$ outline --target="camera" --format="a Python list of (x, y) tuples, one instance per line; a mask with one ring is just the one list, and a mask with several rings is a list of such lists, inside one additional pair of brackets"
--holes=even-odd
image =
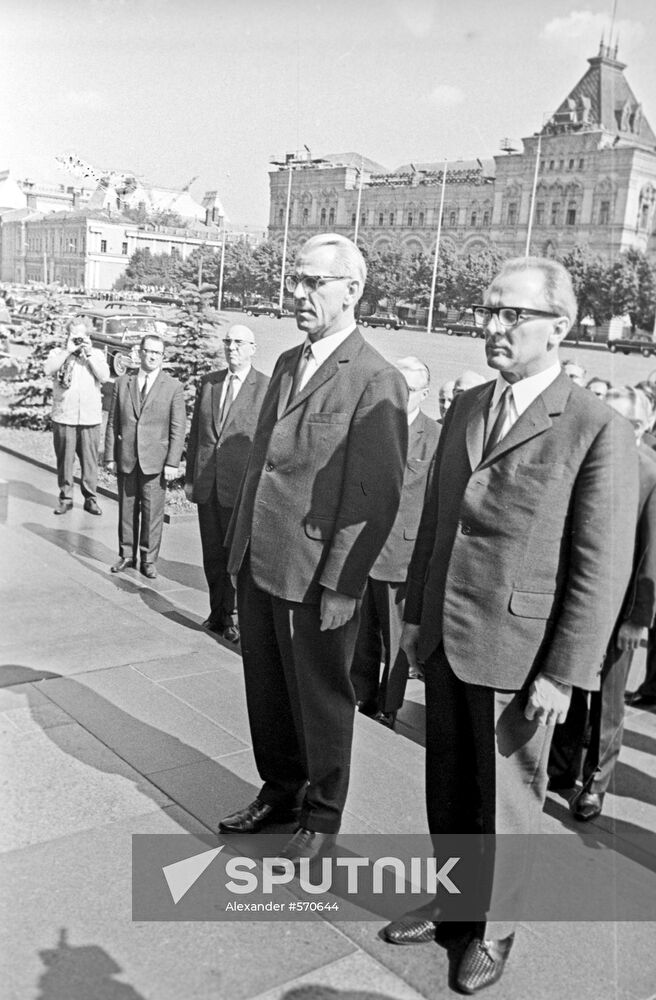
[(78, 336), (73, 338), (73, 344), (79, 347), (80, 346), (85, 342), (85, 337), (81, 336)]

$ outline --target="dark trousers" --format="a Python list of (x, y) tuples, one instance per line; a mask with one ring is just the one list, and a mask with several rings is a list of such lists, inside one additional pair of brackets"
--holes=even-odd
[(163, 471), (157, 474), (145, 475), (138, 464), (128, 473), (118, 472), (119, 514), (119, 554), (124, 558), (135, 558), (138, 547), (141, 564), (155, 563), (158, 557), (161, 541), (164, 516), (166, 492)]
[[(429, 830), (433, 835), (456, 834), (494, 835), (515, 834), (527, 835), (539, 832), (547, 784), (547, 760), (554, 727), (543, 727), (524, 718), (525, 692), (497, 690), (463, 682), (453, 673), (441, 644), (425, 663), (426, 701), (426, 796)], [(513, 850), (521, 849), (524, 855), (509, 859), (498, 837), (488, 893), (491, 912), (507, 913), (518, 912), (514, 900), (519, 900), (527, 882), (530, 859), (530, 837), (512, 839)], [(487, 921), (486, 937), (503, 938), (512, 932), (515, 921), (504, 917)], [(448, 913), (433, 910), (434, 919), (448, 919)], [(486, 844), (494, 844), (494, 837), (485, 836)]]
[[(351, 672), (357, 700), (367, 703), (372, 709), (387, 713), (396, 712), (403, 704), (409, 669), (407, 658), (399, 646), (402, 629), (406, 587), (404, 583), (386, 582), (369, 577), (362, 602), (359, 628)], [(381, 661), (383, 668), (381, 677)]]
[[(600, 690), (590, 693), (574, 687), (566, 722), (556, 728), (549, 761), (549, 775), (562, 785), (569, 784), (574, 785), (579, 776), (583, 762), (582, 778), (584, 789), (601, 795), (609, 789), (622, 744), (625, 708), (624, 697), (628, 675), (634, 652), (618, 650), (614, 635), (602, 665)], [(588, 730), (588, 747), (584, 748), (586, 732)]]
[(100, 439), (100, 425), (71, 425), (53, 422), (53, 439), (57, 465), (57, 474), (60, 500), (72, 501), (73, 496), (75, 456), (79, 457), (81, 469), (81, 490), (85, 499), (96, 499), (99, 443)]
[(210, 608), (210, 616), (220, 627), (238, 623), (235, 591), (227, 571), (227, 552), (224, 546), (224, 541), (233, 509), (219, 504), (215, 485), (211, 492), (206, 501), (198, 504), (198, 515), (203, 557), (203, 566), (209, 590)]
[(656, 626), (649, 629), (646, 665), (646, 672), (645, 679), (638, 689), (638, 694), (651, 698), (656, 698)]
[(300, 825), (318, 832), (333, 833), (338, 832), (348, 788), (355, 701), (349, 673), (358, 627), (358, 610), (344, 627), (320, 632), (319, 605), (290, 602), (270, 595), (255, 585), (246, 559), (239, 575), (237, 596), (247, 703), (255, 760), (263, 785), (259, 798), (269, 805), (301, 804)]

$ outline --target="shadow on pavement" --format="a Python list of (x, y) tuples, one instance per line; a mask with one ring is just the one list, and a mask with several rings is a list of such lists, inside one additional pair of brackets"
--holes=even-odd
[(48, 507), (53, 509), (57, 503), (58, 491), (56, 488), (52, 494), (46, 493), (31, 484), (24, 481), (11, 480), (9, 483), (9, 492), (12, 497), (29, 502)]
[(585, 838), (589, 846), (596, 838), (597, 846), (612, 850), (632, 860), (651, 871), (656, 873), (656, 834), (653, 835), (653, 848), (645, 852), (646, 829), (628, 821), (605, 816), (591, 822), (583, 823), (574, 820), (567, 805), (548, 798), (543, 811), (548, 815), (560, 821), (566, 829)]
[(37, 952), (46, 969), (38, 979), (39, 993), (34, 1000), (147, 1000), (129, 984), (114, 979), (124, 971), (105, 950), (97, 945), (71, 946), (68, 942), (66, 929), (62, 927), (56, 947)]

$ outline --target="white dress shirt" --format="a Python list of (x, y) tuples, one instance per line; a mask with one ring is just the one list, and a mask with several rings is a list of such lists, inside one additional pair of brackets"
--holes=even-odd
[(160, 372), (159, 368), (151, 372), (146, 372), (141, 369), (138, 372), (138, 387), (140, 395), (143, 391), (145, 383), (145, 395), (147, 396)]
[(508, 382), (500, 372), (498, 374), (488, 413), (486, 428), (486, 442), (494, 426), (504, 392), (510, 387), (511, 400), (504, 424), (501, 430), (500, 439), (504, 437), (519, 418), (528, 408), (531, 404), (560, 374), (561, 368), (558, 362), (547, 369), (535, 375), (524, 378), (512, 383)]
[(319, 368), (356, 328), (356, 324), (354, 323), (343, 330), (312, 342), (308, 339), (304, 342), (303, 351), (309, 346), (310, 354), (298, 384), (298, 391), (304, 388), (312, 376)]
[(252, 366), (248, 365), (247, 367), (237, 372), (230, 372), (228, 369), (222, 388), (219, 407), (219, 413), (223, 407), (228, 389), (232, 381), (232, 402), (236, 399), (243, 384), (250, 371)]

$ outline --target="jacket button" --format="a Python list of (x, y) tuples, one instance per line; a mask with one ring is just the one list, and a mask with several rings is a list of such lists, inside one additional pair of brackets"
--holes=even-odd
[(467, 524), (462, 524), (461, 529), (461, 533), (465, 535), (470, 535), (472, 531), (471, 525)]
[(265, 470), (271, 472), (269, 471), (273, 471), (274, 467), (273, 463), (267, 462), (265, 465)]

